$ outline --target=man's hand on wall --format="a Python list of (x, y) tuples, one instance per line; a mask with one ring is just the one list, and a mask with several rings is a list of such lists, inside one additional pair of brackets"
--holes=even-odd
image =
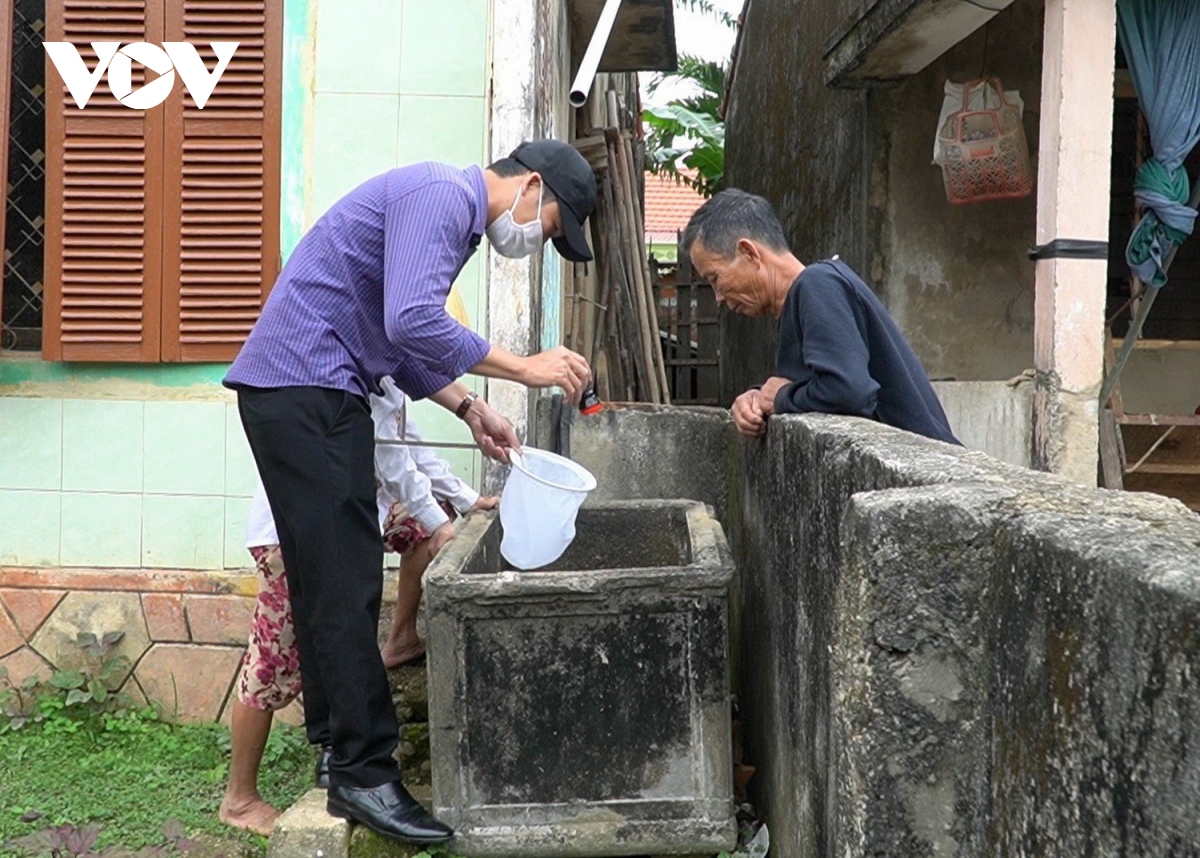
[(731, 411), (735, 426), (742, 435), (752, 438), (762, 437), (766, 431), (766, 421), (763, 413), (761, 392), (757, 389), (750, 389), (745, 392), (735, 399)]
[(775, 411), (774, 403), (778, 393), (782, 388), (792, 383), (790, 379), (782, 377), (770, 377), (762, 386), (759, 391), (760, 395), (760, 405), (762, 416), (767, 417), (773, 415)]

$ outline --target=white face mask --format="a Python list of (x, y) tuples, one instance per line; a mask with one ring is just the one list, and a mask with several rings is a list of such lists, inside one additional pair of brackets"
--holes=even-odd
[(509, 258), (520, 258), (528, 256), (540, 250), (544, 243), (543, 229), (541, 220), (543, 192), (543, 185), (539, 182), (538, 208), (534, 219), (524, 224), (516, 224), (514, 217), (514, 212), (524, 193), (527, 186), (523, 184), (510, 209), (497, 218), (486, 230), (487, 237), (498, 253)]

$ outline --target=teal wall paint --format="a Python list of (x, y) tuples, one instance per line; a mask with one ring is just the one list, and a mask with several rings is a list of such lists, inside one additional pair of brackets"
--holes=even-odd
[(228, 365), (223, 363), (211, 364), (114, 364), (108, 363), (92, 364), (47, 362), (36, 359), (0, 359), (0, 387), (33, 382), (92, 382), (112, 380), (140, 382), (166, 387), (179, 387), (208, 384), (220, 384)]
[(281, 255), (285, 261), (305, 231), (307, 206), (305, 152), (308, 144), (306, 128), (312, 97), (312, 71), (311, 62), (313, 37), (310, 0), (284, 0), (283, 62), (281, 186), (282, 190), (280, 236)]

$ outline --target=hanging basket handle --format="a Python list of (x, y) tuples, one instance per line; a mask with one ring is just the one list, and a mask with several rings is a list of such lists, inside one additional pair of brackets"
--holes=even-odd
[[(1009, 106), (1002, 84), (998, 77), (993, 76), (986, 78), (976, 79), (965, 82), (962, 86), (962, 113), (975, 112), (970, 109), (969, 104), (971, 94), (981, 87), (994, 89), (1000, 103), (998, 107)], [(987, 99), (985, 95), (984, 109), (990, 110), (995, 108), (987, 107)]]

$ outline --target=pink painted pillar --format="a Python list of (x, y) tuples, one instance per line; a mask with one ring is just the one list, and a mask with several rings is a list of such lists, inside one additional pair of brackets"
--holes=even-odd
[[(1038, 176), (1037, 244), (1059, 239), (1107, 240), (1109, 223), (1111, 142), (1116, 15), (1115, 0), (1046, 0)], [(1044, 259), (1037, 263), (1035, 281), (1035, 363), (1038, 380), (1034, 398), (1034, 465), (1088, 485), (1096, 485), (1098, 450), (1098, 395), (1103, 375), (1103, 339), (1107, 263), (1102, 260)]]

